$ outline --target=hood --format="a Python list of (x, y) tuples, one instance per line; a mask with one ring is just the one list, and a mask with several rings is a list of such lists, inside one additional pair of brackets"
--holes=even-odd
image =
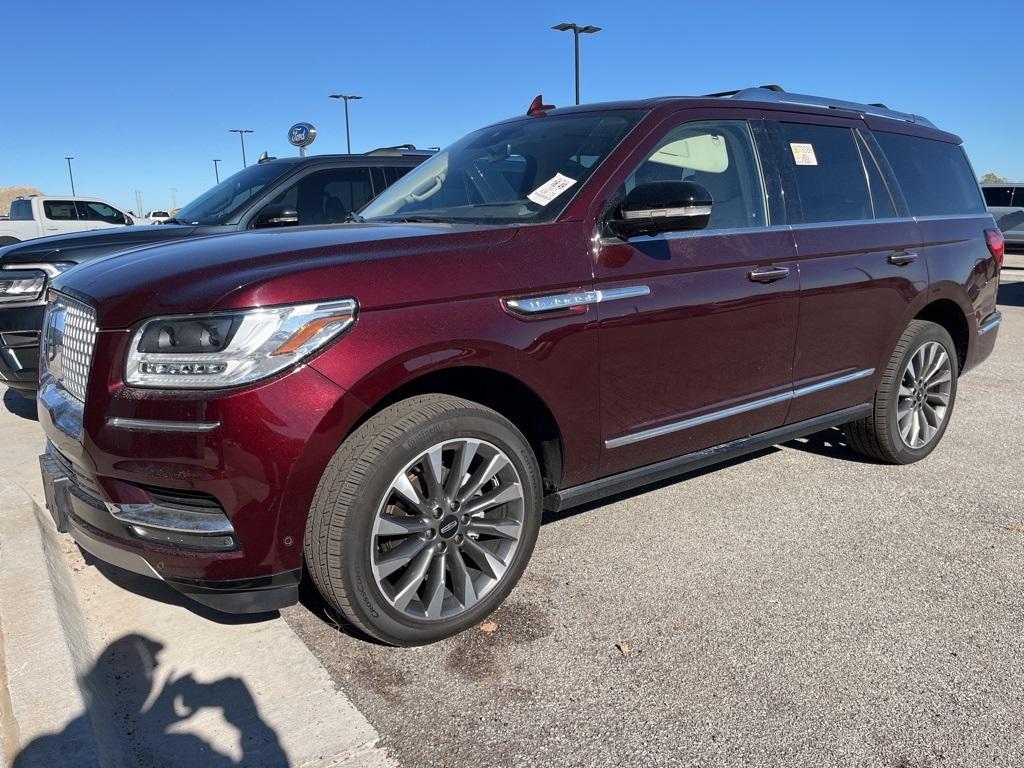
[(161, 225), (136, 225), (66, 234), (32, 239), (0, 248), (0, 264), (63, 262), (80, 263), (84, 261), (139, 246), (187, 237), (197, 230), (195, 226)]
[(100, 329), (125, 328), (146, 317), (319, 301), (355, 296), (363, 310), (477, 294), (484, 288), (472, 279), (482, 270), (471, 270), (459, 285), (458, 263), (470, 254), (491, 259), (490, 280), (509, 280), (492, 250), (516, 236), (517, 228), (450, 224), (375, 224), (369, 223), (320, 228), (294, 228), (252, 231), (203, 237), (150, 247), (83, 264), (56, 279), (53, 287), (95, 305)]

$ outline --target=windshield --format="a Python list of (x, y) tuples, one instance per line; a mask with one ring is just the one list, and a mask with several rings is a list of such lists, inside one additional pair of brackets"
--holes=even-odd
[(641, 118), (642, 111), (626, 110), (528, 118), (492, 126), (466, 136), (404, 176), (360, 212), (366, 221), (465, 221), (477, 223), (535, 223), (555, 219), (590, 175)]
[[(231, 221), (249, 201), (293, 167), (291, 163), (268, 163), (251, 166), (233, 175), (212, 188), (179, 210), (172, 221), (180, 223), (207, 225), (221, 225)], [(167, 215), (164, 213), (155, 211), (155, 215)]]

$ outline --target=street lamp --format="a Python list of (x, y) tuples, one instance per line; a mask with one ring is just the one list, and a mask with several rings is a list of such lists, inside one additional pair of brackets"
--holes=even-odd
[(213, 159), (213, 162), (215, 171), (215, 175), (216, 183), (219, 184), (219, 172), (218, 163), (223, 161), (219, 159)]
[(329, 98), (336, 99), (341, 99), (344, 101), (345, 121), (347, 152), (351, 155), (351, 147), (349, 123), (349, 109), (348, 104), (350, 100), (361, 100), (363, 97), (357, 95), (331, 94)]
[(243, 164), (243, 168), (247, 167), (246, 161), (244, 139), (244, 135), (248, 133), (253, 133), (253, 130), (249, 129), (229, 129), (229, 132), (234, 132), (239, 134), (241, 145), (241, 149)]
[(176, 195), (177, 189), (175, 188), (170, 188), (172, 199), (172, 209), (177, 209), (176, 199)]
[(575, 83), (575, 101), (576, 105), (580, 105), (580, 86), (579, 63), (579, 38), (580, 34), (590, 34), (599, 32), (602, 28), (590, 25), (580, 26), (574, 23), (560, 23), (551, 28), (558, 31), (567, 31), (572, 30), (574, 34)]
[(65, 160), (67, 161), (69, 175), (71, 186), (72, 193), (72, 197), (75, 197), (75, 189), (71, 161), (76, 158), (72, 156), (65, 156)]

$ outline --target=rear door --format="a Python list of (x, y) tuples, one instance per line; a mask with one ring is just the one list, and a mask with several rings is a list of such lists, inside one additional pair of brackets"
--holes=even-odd
[(620, 197), (639, 183), (686, 179), (707, 187), (715, 202), (707, 229), (623, 240), (605, 236), (596, 245), (595, 283), (603, 298), (597, 306), (600, 322), (600, 388), (603, 441), (602, 473), (606, 475), (680, 455), (782, 425), (792, 380), (791, 368), (796, 327), (799, 280), (789, 228), (770, 218), (765, 189), (774, 187), (757, 151), (755, 138), (761, 128), (760, 112), (750, 110), (689, 110), (665, 121), (636, 150), (607, 188), (605, 217)]
[(888, 357), (893, 330), (902, 322), (909, 305), (929, 284), (925, 260), (919, 256), (919, 233), (898, 195), (894, 196), (862, 122), (857, 119), (814, 117), (802, 114), (769, 113), (768, 127), (779, 165), (799, 263), (801, 286), (799, 320), (793, 364), (794, 394), (787, 421), (792, 423), (869, 401), (877, 385), (882, 359)]
[(43, 234), (47, 235), (81, 231), (87, 229), (86, 223), (82, 221), (80, 213), (74, 200), (47, 199), (42, 201), (43, 215), (42, 225), (44, 230)]

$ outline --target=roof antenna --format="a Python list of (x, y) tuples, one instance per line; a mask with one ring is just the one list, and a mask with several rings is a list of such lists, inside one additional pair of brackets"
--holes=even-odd
[(527, 116), (545, 116), (547, 111), (554, 109), (555, 105), (548, 105), (543, 103), (543, 98), (542, 94), (538, 94), (532, 102), (527, 112)]

